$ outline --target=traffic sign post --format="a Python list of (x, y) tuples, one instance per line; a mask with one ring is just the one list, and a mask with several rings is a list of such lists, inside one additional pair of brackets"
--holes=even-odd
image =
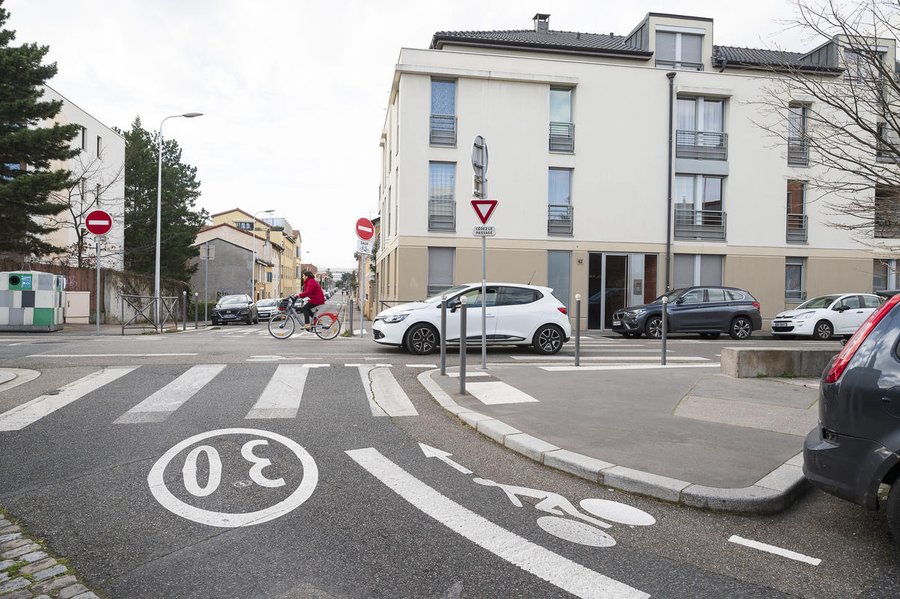
[[(486, 200), (487, 190), (487, 175), (489, 154), (487, 142), (480, 134), (474, 139), (472, 154), (472, 164), (474, 172), (474, 194), (478, 197), (472, 200), (472, 205), (482, 225), (486, 225), (497, 205), (497, 200)], [(482, 278), (481, 301), (482, 347), (482, 369), (487, 370), (486, 357), (486, 239), (487, 235), (479, 235), (473, 231), (474, 235), (482, 237)]]
[[(359, 296), (360, 318), (360, 337), (364, 337), (364, 312), (363, 312), (365, 300), (365, 277), (364, 268), (366, 261), (366, 256), (371, 255), (372, 245), (372, 240), (374, 236), (375, 230), (373, 223), (367, 218), (359, 218), (356, 223), (355, 230), (358, 240), (357, 252), (359, 256)], [(350, 333), (352, 337), (353, 332), (351, 329)]]
[(88, 231), (95, 236), (96, 283), (95, 298), (95, 309), (96, 335), (100, 335), (100, 296), (101, 292), (100, 281), (100, 268), (101, 256), (100, 243), (102, 236), (108, 233), (112, 227), (112, 218), (106, 211), (100, 210), (92, 210), (85, 218), (85, 226)]

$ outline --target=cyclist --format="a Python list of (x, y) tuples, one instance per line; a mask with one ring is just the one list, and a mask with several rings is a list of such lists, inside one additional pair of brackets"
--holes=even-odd
[(302, 292), (294, 296), (297, 298), (307, 298), (307, 303), (302, 306), (305, 323), (304, 329), (309, 329), (313, 314), (312, 312), (315, 307), (322, 305), (325, 301), (324, 295), (320, 286), (310, 270), (305, 270), (302, 274), (303, 279)]

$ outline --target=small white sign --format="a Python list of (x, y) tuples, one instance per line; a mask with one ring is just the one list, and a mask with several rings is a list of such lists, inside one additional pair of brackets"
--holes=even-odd
[(496, 227), (489, 225), (476, 225), (473, 229), (473, 236), (480, 237), (492, 237), (496, 235)]
[(368, 255), (372, 253), (372, 240), (367, 240), (357, 239), (357, 253)]

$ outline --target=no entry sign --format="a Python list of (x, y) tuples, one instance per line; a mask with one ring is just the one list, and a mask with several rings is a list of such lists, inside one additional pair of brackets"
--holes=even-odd
[(373, 223), (368, 218), (359, 218), (356, 224), (355, 230), (359, 239), (363, 241), (368, 241), (372, 239), (375, 231)]
[(89, 213), (85, 220), (85, 225), (88, 231), (95, 235), (104, 235), (110, 231), (112, 227), (112, 218), (106, 211), (100, 210), (94, 210)]

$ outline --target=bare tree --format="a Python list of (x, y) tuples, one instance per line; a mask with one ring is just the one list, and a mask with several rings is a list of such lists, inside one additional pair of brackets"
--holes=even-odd
[(805, 160), (810, 167), (804, 174), (809, 190), (827, 203), (828, 226), (852, 232), (854, 238), (883, 250), (894, 251), (900, 248), (900, 119), (900, 82), (898, 78), (895, 47), (900, 19), (900, 4), (895, 0), (856, 0), (849, 2), (794, 0), (797, 17), (786, 25), (824, 43), (809, 53), (768, 52), (769, 63), (759, 65), (772, 75), (760, 101), (762, 117), (756, 123), (786, 148), (788, 163), (803, 164)]

